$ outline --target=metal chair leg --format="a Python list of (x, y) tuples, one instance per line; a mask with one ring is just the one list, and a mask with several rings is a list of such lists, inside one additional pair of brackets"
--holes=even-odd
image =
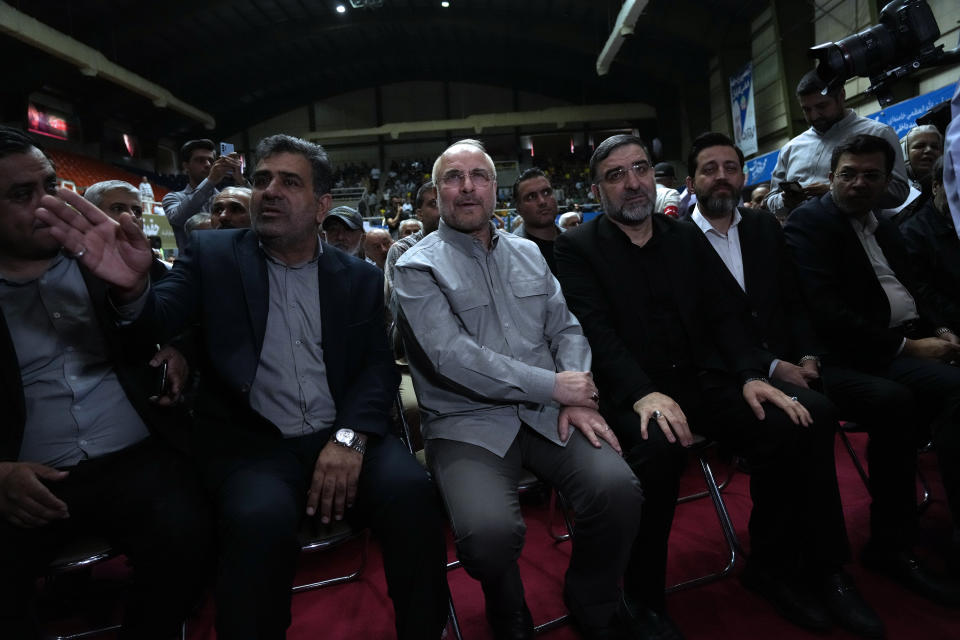
[(869, 476), (861, 463), (857, 454), (852, 445), (846, 432), (842, 426), (838, 430), (838, 434), (852, 461), (865, 486), (869, 489)]
[(743, 554), (742, 548), (740, 544), (733, 525), (710, 466), (704, 453), (700, 453), (699, 459), (709, 495), (712, 500), (729, 552), (727, 563), (720, 571), (672, 585), (666, 589), (667, 594), (716, 581), (730, 574), (736, 563), (739, 554)]
[[(572, 527), (572, 523), (569, 516), (569, 510), (562, 496), (556, 490), (552, 490), (551, 493), (549, 506), (548, 527), (551, 536), (557, 542), (563, 542), (569, 540), (571, 536)], [(566, 529), (565, 533), (558, 533), (555, 528), (554, 523), (554, 517), (558, 508), (562, 514)]]

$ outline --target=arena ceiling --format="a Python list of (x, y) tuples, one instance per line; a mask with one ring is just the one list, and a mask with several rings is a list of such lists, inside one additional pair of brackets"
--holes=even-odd
[[(440, 0), (385, 0), (379, 8), (353, 9), (347, 0), (119, 0), (78, 3), (71, 0), (13, 0), (8, 5), (101, 52), (109, 60), (169, 90), (176, 97), (214, 116), (217, 135), (226, 135), (294, 107), (356, 89), (409, 80), (458, 81), (515, 88), (582, 104), (640, 101), (656, 105), (675, 98), (681, 83), (689, 83), (705, 93), (708, 59), (720, 48), (749, 50), (749, 22), (767, 3), (763, 0), (650, 0), (607, 76), (598, 76), (595, 64), (623, 2), (619, 0), (449, 0), (450, 8), (442, 8)], [(6, 35), (0, 35), (0, 56), (6, 61), (4, 85), (22, 98), (34, 90), (64, 97), (81, 111), (131, 124), (143, 136), (183, 136), (203, 132), (201, 125), (104, 79), (82, 75), (76, 66)], [(334, 9), (341, 2), (349, 8), (342, 15)]]

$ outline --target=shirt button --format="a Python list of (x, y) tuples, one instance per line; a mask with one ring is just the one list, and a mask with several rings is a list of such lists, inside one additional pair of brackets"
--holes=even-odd
[(80, 440), (79, 443), (81, 446), (85, 446), (87, 443), (87, 441), (85, 440)]
[(73, 381), (77, 380), (77, 376), (75, 375), (70, 375), (69, 378), (72, 382)]
[(753, 310), (752, 312), (751, 310), (751, 315), (753, 318), (757, 318), (759, 317), (759, 313), (755, 310)]
[(301, 345), (301, 340), (296, 340), (295, 343), (297, 345)]
[(61, 313), (59, 312), (53, 312), (52, 316), (56, 319), (60, 319), (61, 317)]

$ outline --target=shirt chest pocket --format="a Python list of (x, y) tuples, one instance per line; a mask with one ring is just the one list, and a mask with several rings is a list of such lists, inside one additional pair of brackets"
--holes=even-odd
[(516, 321), (526, 326), (542, 332), (545, 323), (546, 301), (548, 290), (548, 284), (545, 277), (510, 281), (510, 286), (520, 316)]
[(479, 338), (484, 318), (489, 312), (490, 300), (485, 290), (478, 288), (471, 289), (458, 289), (447, 292), (447, 297), (452, 310), (463, 328), (472, 336)]

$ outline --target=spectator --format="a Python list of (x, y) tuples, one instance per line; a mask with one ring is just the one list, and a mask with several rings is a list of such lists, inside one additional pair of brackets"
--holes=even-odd
[[(884, 138), (860, 134), (835, 148), (831, 157), (830, 192), (797, 208), (785, 226), (786, 239), (799, 269), (800, 280), (816, 328), (835, 363), (881, 378), (894, 387), (900, 397), (915, 398), (913, 421), (900, 427), (918, 434), (932, 424), (934, 444), (956, 529), (960, 513), (960, 373), (960, 369), (946, 364), (960, 358), (960, 341), (943, 312), (916, 283), (902, 236), (893, 222), (875, 214), (888, 192), (897, 153)], [(864, 553), (865, 564), (932, 600), (960, 604), (960, 589), (954, 584), (945, 585), (919, 569), (915, 559), (898, 549), (873, 543)]]
[(365, 258), (363, 247), (364, 232), (363, 227), (363, 221), (357, 210), (347, 206), (339, 206), (330, 210), (323, 220), (322, 227), (327, 242), (350, 255), (361, 259)]
[(213, 198), (218, 193), (216, 186), (228, 176), (237, 184), (245, 184), (241, 171), (241, 161), (238, 154), (232, 154), (216, 159), (214, 142), (208, 139), (190, 140), (181, 147), (180, 156), (182, 167), (188, 178), (188, 186), (181, 191), (170, 192), (163, 199), (163, 209), (173, 230), (178, 248), (181, 252), (188, 246), (189, 238), (184, 229), (185, 221), (198, 212), (211, 210)]
[(559, 226), (563, 231), (567, 231), (580, 225), (582, 221), (580, 214), (575, 211), (570, 211), (561, 215), (559, 219)]
[(398, 239), (402, 239), (406, 237), (414, 234), (421, 230), (422, 230), (422, 223), (418, 220), (412, 219), (402, 221), (399, 226)]
[(329, 162), (320, 145), (278, 134), (258, 144), (251, 203), (252, 228), (194, 235), (195, 244), (167, 279), (152, 285), (145, 276), (150, 251), (144, 242), (116, 232), (112, 222), (83, 200), (84, 227), (74, 229), (76, 212), (49, 196), (43, 205), (56, 212), (42, 217), (60, 232), (79, 231), (70, 248), (81, 251), (87, 268), (110, 281), (120, 320), (131, 323), (126, 331), (152, 339), (196, 320), (203, 329), (205, 369), (196, 419), (205, 479), (218, 517), (220, 557), (216, 591), (217, 637), (283, 637), (290, 622), (291, 587), (300, 550), (297, 533), (304, 515), (325, 524), (345, 518), (374, 530), (382, 545), (388, 589), (395, 604), (397, 637), (401, 640), (439, 639), (447, 617), (444, 546), (434, 489), (425, 473), (398, 439), (388, 433), (389, 411), (398, 381), (382, 324), (382, 276), (374, 268), (318, 241), (317, 226), (331, 204)]
[(126, 213), (131, 216), (136, 224), (143, 229), (143, 216), (142, 202), (139, 197), (140, 191), (127, 182), (118, 180), (110, 180), (96, 183), (87, 188), (84, 194), (85, 198), (117, 221), (122, 213)]
[(146, 176), (142, 176), (139, 186), (139, 190), (142, 210), (149, 213), (153, 213), (152, 209), (154, 200), (154, 193), (151, 185)]
[[(558, 238), (556, 248), (559, 277), (566, 300), (583, 325), (594, 352), (593, 368), (607, 420), (615, 430), (644, 489), (645, 502), (640, 529), (624, 579), (625, 596), (641, 620), (649, 620), (648, 634), (675, 637), (675, 628), (666, 615), (664, 592), (667, 546), (685, 456), (682, 448), (692, 443), (691, 428), (750, 460), (753, 510), (751, 517), (751, 554), (743, 581), (763, 596), (787, 619), (809, 628), (825, 630), (832, 623), (821, 598), (827, 596), (828, 580), (849, 554), (833, 460), (833, 442), (812, 436), (810, 421), (831, 420), (831, 407), (819, 394), (786, 395), (767, 381), (768, 371), (730, 300), (725, 300), (715, 255), (699, 229), (653, 212), (655, 190), (649, 153), (639, 137), (617, 134), (598, 145), (589, 168), (605, 214)], [(724, 197), (739, 201), (739, 192), (727, 184)], [(818, 588), (819, 599), (809, 593)]]
[(371, 229), (364, 234), (363, 247), (365, 256), (367, 261), (375, 265), (382, 271), (383, 271), (387, 254), (393, 242), (388, 231), (377, 227)]
[(211, 214), (211, 228), (218, 229), (230, 229), (249, 228), (251, 224), (249, 208), (250, 207), (251, 189), (244, 187), (227, 187), (221, 191), (214, 197)]
[(895, 222), (900, 225), (913, 217), (932, 197), (931, 172), (933, 164), (943, 153), (943, 137), (934, 125), (920, 125), (909, 130), (901, 141), (901, 145), (910, 183), (910, 192), (905, 202), (899, 208), (885, 211), (883, 215), (892, 215)]
[(945, 317), (947, 326), (960, 327), (960, 240), (955, 229), (943, 183), (944, 162), (941, 156), (935, 161), (931, 173), (931, 189), (933, 197), (914, 216), (900, 226), (908, 252), (915, 268), (918, 289), (929, 297)]
[(674, 168), (672, 164), (666, 162), (662, 162), (655, 165), (656, 198), (656, 203), (654, 209), (654, 213), (661, 213), (673, 217), (678, 217), (679, 213), (679, 208), (680, 196), (677, 190), (677, 181)]
[[(185, 452), (191, 450), (182, 412), (148, 403), (147, 398), (162, 391), (149, 383), (156, 378), (147, 363), (160, 365), (154, 342), (122, 339), (108, 318), (107, 284), (80, 265), (86, 251), (81, 244), (73, 255), (62, 251), (58, 233), (37, 224), (35, 209), (55, 199), (56, 177), (52, 164), (27, 136), (15, 129), (0, 126), (0, 192), (17, 196), (0, 198), (0, 366), (5, 384), (0, 385), (0, 400), (5, 412), (0, 438), (0, 623), (6, 638), (39, 638), (33, 603), (35, 579), (52, 556), (66, 544), (93, 535), (104, 538), (116, 551), (126, 554), (134, 570), (123, 622), (124, 638), (173, 639), (202, 594), (212, 525), (194, 469)], [(62, 189), (58, 192), (78, 208), (64, 210), (75, 218), (79, 211), (92, 210), (114, 234), (118, 224), (72, 192)], [(147, 269), (152, 262), (146, 239), (127, 216), (121, 216), (122, 233), (138, 237)]]
[(448, 508), (460, 559), (468, 573), (482, 584), (487, 618), (496, 638), (533, 638), (533, 622), (524, 597), (517, 561), (523, 543), (524, 527), (517, 496), (517, 477), (524, 466), (558, 487), (577, 515), (573, 549), (563, 597), (572, 618), (585, 637), (612, 637), (620, 631), (618, 582), (628, 556), (642, 500), (640, 488), (620, 456), (616, 438), (596, 411), (596, 390), (589, 373), (590, 349), (539, 251), (528, 242), (494, 228), (491, 221), (496, 195), (495, 165), (477, 141), (464, 140), (449, 147), (434, 164), (434, 182), (439, 185), (440, 228), (406, 252), (396, 265), (395, 287), (403, 314), (404, 339), (423, 416), (426, 458)]
[(549, 266), (551, 273), (557, 273), (553, 252), (554, 240), (562, 231), (557, 225), (558, 206), (553, 188), (543, 171), (537, 168), (531, 168), (520, 174), (513, 186), (513, 196), (518, 214), (524, 222), (513, 231), (515, 235), (530, 240), (535, 243)]
[(212, 222), (212, 215), (207, 212), (199, 212), (188, 219), (184, 226), (186, 232), (188, 236), (194, 231), (203, 230), (208, 230), (213, 229)]
[[(896, 134), (891, 127), (871, 119), (859, 116), (852, 110), (845, 107), (845, 92), (842, 86), (824, 95), (825, 84), (818, 76), (816, 70), (811, 70), (803, 76), (797, 87), (796, 93), (806, 120), (812, 127), (787, 143), (781, 151), (770, 181), (770, 192), (764, 201), (767, 208), (777, 215), (784, 209), (787, 214), (806, 200), (820, 197), (830, 190), (828, 179), (830, 159), (833, 149), (854, 135), (865, 134), (884, 137), (894, 149), (899, 144)], [(903, 157), (898, 157), (880, 205), (889, 208), (896, 207), (903, 203), (909, 191)], [(800, 182), (800, 190), (784, 190), (780, 185), (786, 182)]]

